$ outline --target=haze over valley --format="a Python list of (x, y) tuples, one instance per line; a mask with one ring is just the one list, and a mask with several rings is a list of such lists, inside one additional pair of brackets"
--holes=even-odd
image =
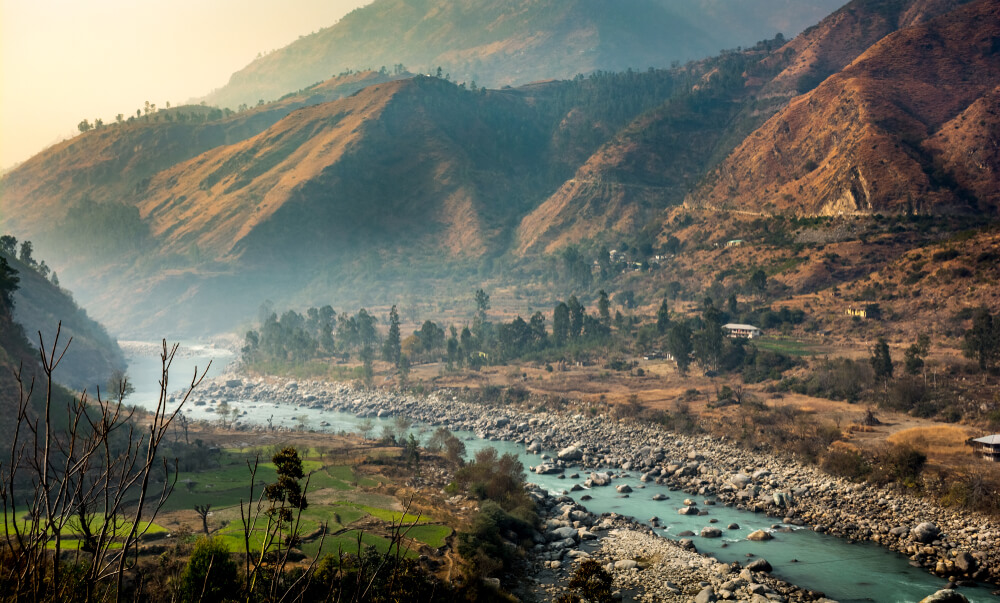
[[(1000, 576), (1000, 305), (1000, 0), (628, 0), (374, 0), (263, 54), (182, 104), (143, 105), (114, 118), (81, 117), (76, 134), (26, 159), (0, 175), (0, 444), (28, 458), (69, 454), (26, 438), (35, 420), (98, 457), (104, 442), (148, 448), (147, 465), (110, 464), (123, 481), (46, 507), (44, 493), (65, 483), (92, 484), (101, 467), (71, 463), (54, 481), (32, 479), (32, 463), (18, 462), (0, 476), (31, 539), (28, 576), (78, 567), (50, 548), (63, 534), (92, 560), (78, 585), (93, 598), (225, 598), (195, 592), (200, 555), (223, 555), (231, 592), (266, 599), (294, 598), (528, 600), (781, 600), (992, 601)], [(268, 527), (245, 525), (243, 467), (259, 455), (266, 461)], [(48, 600), (65, 596), (49, 584), (11, 578), (2, 588)], [(376, 549), (334, 562), (327, 540), (342, 545), (357, 534)], [(854, 564), (854, 541), (885, 557), (878, 570)], [(87, 414), (96, 408), (132, 439), (116, 440)], [(129, 534), (87, 532), (116, 521), (144, 527)], [(183, 487), (151, 467), (174, 457)], [(288, 518), (305, 513), (306, 476), (316, 484), (302, 530)], [(355, 590), (354, 575), (380, 583), (378, 596)], [(175, 574), (142, 569), (159, 553)], [(281, 559), (265, 590), (258, 571)], [(69, 409), (69, 424), (52, 420), (52, 405)], [(217, 359), (202, 381), (188, 373)], [(116, 495), (104, 518), (94, 511)]]

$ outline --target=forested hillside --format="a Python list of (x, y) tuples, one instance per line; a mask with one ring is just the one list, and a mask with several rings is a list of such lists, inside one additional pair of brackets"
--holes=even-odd
[(4, 342), (11, 358), (26, 362), (25, 366), (32, 367), (37, 363), (37, 353), (30, 346), (39, 347), (39, 332), (46, 346), (51, 345), (61, 322), (60, 340), (63, 346), (72, 340), (61, 363), (57, 376), (60, 383), (75, 390), (87, 390), (96, 395), (96, 388), (106, 389), (107, 382), (115, 371), (124, 372), (126, 367), (122, 351), (101, 325), (92, 319), (76, 303), (70, 293), (60, 287), (57, 274), (52, 272), (45, 261), (35, 257), (31, 241), (18, 241), (8, 234), (0, 238), (0, 255), (7, 270), (16, 272), (16, 286), (5, 294), (5, 305), (13, 322), (8, 322), (10, 332)]

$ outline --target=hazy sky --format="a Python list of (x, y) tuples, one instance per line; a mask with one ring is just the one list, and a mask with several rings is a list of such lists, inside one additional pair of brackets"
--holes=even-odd
[(230, 75), (254, 59), (258, 53), (282, 47), (300, 36), (330, 25), (351, 10), (372, 0), (173, 0), (162, 2), (141, 0), (0, 0), (0, 169), (22, 161), (55, 141), (77, 132), (76, 125), (83, 119), (113, 121), (116, 113), (132, 114), (148, 100), (162, 108), (167, 100), (176, 105), (205, 94), (227, 82)]

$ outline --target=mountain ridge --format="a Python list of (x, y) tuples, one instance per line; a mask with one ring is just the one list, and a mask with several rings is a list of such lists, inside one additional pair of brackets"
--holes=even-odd
[(629, 68), (666, 67), (672, 63), (715, 55), (721, 48), (752, 43), (775, 34), (784, 25), (786, 33), (794, 33), (840, 5), (838, 0), (817, 0), (810, 2), (723, 0), (698, 0), (690, 3), (673, 0), (630, 0), (613, 4), (597, 0), (505, 0), (499, 3), (476, 0), (380, 0), (351, 12), (335, 24), (254, 61), (234, 74), (226, 85), (203, 98), (211, 104), (233, 107), (239, 104), (272, 99), (341, 70), (406, 64), (429, 73), (440, 67), (456, 81), (477, 82), (492, 88), (554, 78), (565, 79), (596, 70), (622, 70)]

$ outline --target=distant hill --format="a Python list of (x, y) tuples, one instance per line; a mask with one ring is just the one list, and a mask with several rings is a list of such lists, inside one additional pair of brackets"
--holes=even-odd
[(238, 104), (270, 100), (348, 69), (391, 68), (399, 63), (432, 75), (439, 66), (455, 81), (497, 87), (550, 79), (564, 79), (598, 70), (647, 69), (714, 55), (724, 48), (749, 45), (780, 32), (792, 35), (823, 17), (842, 3), (838, 0), (632, 0), (613, 2), (596, 0), (378, 0), (345, 16), (341, 21), (256, 60), (231, 76), (229, 83), (204, 98), (211, 105), (235, 108)]
[(1000, 1), (978, 0), (922, 24), (888, 35), (839, 72), (794, 101), (741, 143), (686, 201), (692, 205), (800, 215), (829, 215), (863, 213), (996, 213), (1000, 179), (995, 168), (996, 152), (987, 141), (996, 133), (997, 89), (1000, 73)]
[[(46, 244), (45, 236), (57, 220), (62, 222), (73, 207), (87, 203), (110, 204), (117, 211), (111, 226), (116, 222), (135, 228), (134, 219), (119, 207), (144, 194), (153, 175), (164, 169), (219, 146), (235, 144), (258, 134), (296, 109), (346, 97), (369, 85), (409, 76), (404, 73), (391, 75), (368, 71), (337, 77), (289, 95), (276, 102), (235, 113), (197, 105), (177, 107), (94, 130), (52, 146), (15, 167), (0, 180), (0, 194), (5, 211), (3, 222), (7, 230), (29, 232), (37, 243)], [(93, 241), (101, 233), (87, 231), (87, 224), (66, 224), (83, 238)]]

